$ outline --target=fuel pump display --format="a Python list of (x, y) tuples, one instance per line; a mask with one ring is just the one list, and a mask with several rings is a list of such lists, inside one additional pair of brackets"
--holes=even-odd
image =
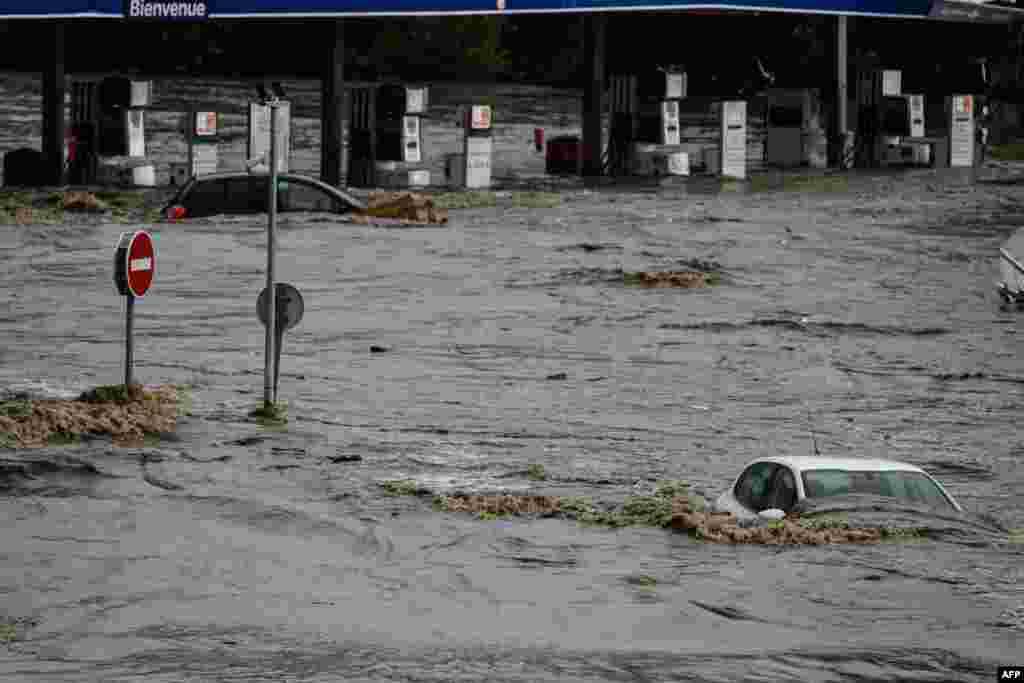
[(470, 189), (490, 188), (492, 173), (492, 113), (489, 105), (473, 105), (467, 108), (466, 114), (464, 146), (465, 162), (465, 188)]

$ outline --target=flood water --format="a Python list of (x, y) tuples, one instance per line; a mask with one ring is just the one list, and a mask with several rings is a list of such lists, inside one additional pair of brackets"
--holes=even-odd
[[(994, 534), (968, 532), (975, 515), (989, 515), (1008, 528), (1024, 527), (1024, 370), (1021, 313), (1001, 309), (995, 292), (997, 246), (1024, 221), (1024, 185), (977, 183), (973, 173), (919, 173), (851, 178), (847, 194), (704, 193), (678, 186), (647, 192), (567, 190), (556, 209), (500, 207), (452, 212), (448, 226), (408, 228), (359, 227), (311, 217), (281, 217), (277, 274), (305, 296), (305, 318), (285, 339), (280, 392), (291, 417), (286, 430), (262, 428), (245, 416), (262, 398), (263, 335), (254, 304), (264, 282), (265, 216), (145, 226), (156, 234), (157, 281), (136, 307), (136, 376), (145, 383), (192, 383), (195, 415), (180, 422), (176, 440), (144, 449), (102, 444), (3, 453), (4, 461), (35, 461), (34, 478), (5, 472), (0, 484), (0, 615), (19, 635), (0, 647), (0, 679), (7, 681), (989, 681), (999, 665), (1020, 665), (1024, 630), (1023, 547)], [(616, 502), (663, 479), (685, 479), (710, 497), (718, 496), (748, 460), (767, 454), (809, 454), (815, 446), (824, 454), (889, 457), (921, 465), (937, 476), (970, 513), (963, 523), (940, 517), (919, 521), (938, 533), (924, 540), (826, 547), (728, 546), (648, 527), (607, 530), (558, 519), (483, 520), (433, 511), (428, 497), (388, 497), (378, 482), (409, 477), (432, 491), (528, 491)], [(122, 303), (113, 290), (110, 261), (121, 224), (0, 226), (0, 384), (72, 392), (122, 378)], [(720, 262), (725, 282), (704, 290), (646, 289), (623, 286), (620, 270), (667, 269), (693, 258)], [(531, 463), (545, 466), (546, 482), (527, 478)]]

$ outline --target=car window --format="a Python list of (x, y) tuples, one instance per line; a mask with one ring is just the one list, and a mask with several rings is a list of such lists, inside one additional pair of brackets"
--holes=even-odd
[(806, 495), (809, 499), (848, 494), (868, 494), (889, 497), (915, 504), (953, 508), (952, 504), (935, 483), (928, 476), (921, 473), (904, 471), (872, 472), (836, 470), (812, 470), (803, 472), (803, 480)]
[(796, 482), (793, 474), (789, 467), (780, 466), (777, 471), (774, 478), (770, 498), (765, 508), (774, 508), (789, 512), (796, 503), (797, 499)]
[(756, 511), (766, 509), (769, 495), (771, 490), (769, 485), (778, 466), (774, 463), (766, 462), (752, 464), (746, 469), (737, 482), (734, 493), (738, 501), (747, 508)]
[(934, 481), (924, 474), (915, 472), (900, 472), (898, 473), (885, 473), (890, 474), (902, 475), (900, 479), (905, 492), (905, 499), (930, 506), (953, 507), (953, 506)]
[(253, 175), (248, 177), (231, 178), (227, 180), (226, 196), (222, 212), (227, 213), (258, 213), (267, 211), (268, 193), (268, 179), (264, 176)]
[(278, 197), (279, 205), (282, 211), (335, 211), (337, 203), (333, 196), (316, 186), (302, 181), (290, 180), (288, 181), (279, 181), (279, 193)]
[(846, 494), (851, 493), (851, 481), (850, 472), (843, 470), (810, 470), (802, 473), (806, 497), (815, 498)]
[(192, 185), (185, 197), (183, 203), (189, 216), (207, 215), (220, 212), (225, 196), (225, 180), (208, 180), (206, 181), (198, 181)]

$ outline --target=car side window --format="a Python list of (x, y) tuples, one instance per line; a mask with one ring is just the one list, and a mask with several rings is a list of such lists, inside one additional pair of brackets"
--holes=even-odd
[(221, 180), (212, 180), (208, 181), (197, 181), (190, 189), (184, 200), (184, 205), (190, 215), (208, 215), (212, 213), (220, 213), (225, 199), (225, 182)]
[(736, 485), (734, 493), (738, 501), (747, 508), (757, 512), (766, 509), (771, 492), (770, 484), (778, 466), (774, 463), (763, 462), (751, 465), (744, 471)]
[(336, 199), (322, 189), (311, 184), (300, 181), (291, 180), (279, 182), (279, 200), (283, 211), (335, 211), (337, 206)]
[(224, 209), (226, 213), (258, 213), (267, 211), (268, 191), (268, 181), (266, 176), (253, 176), (227, 179)]
[(767, 507), (783, 510), (785, 512), (789, 512), (797, 502), (796, 480), (793, 474), (789, 467), (780, 466), (777, 471), (773, 481), (772, 492), (770, 496), (770, 501)]

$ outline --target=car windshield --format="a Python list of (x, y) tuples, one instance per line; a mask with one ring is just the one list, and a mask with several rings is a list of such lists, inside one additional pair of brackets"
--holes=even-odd
[(821, 498), (831, 496), (851, 494), (868, 494), (895, 498), (905, 502), (928, 506), (953, 508), (952, 504), (935, 483), (926, 474), (909, 471), (853, 471), (833, 469), (827, 469), (803, 471), (802, 476), (806, 498)]

